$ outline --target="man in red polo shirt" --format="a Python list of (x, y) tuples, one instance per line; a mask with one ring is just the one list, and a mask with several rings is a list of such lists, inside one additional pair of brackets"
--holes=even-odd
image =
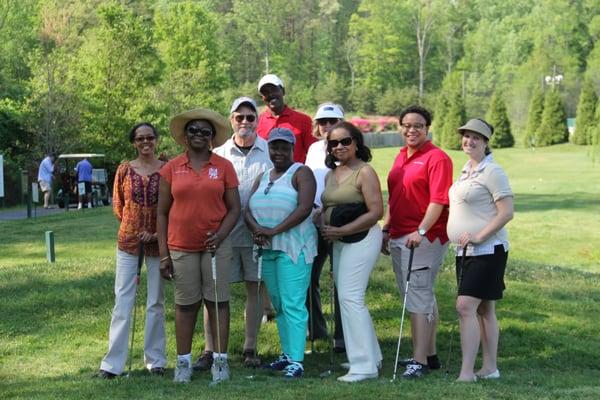
[(267, 139), (269, 133), (273, 128), (278, 127), (287, 128), (293, 132), (296, 140), (293, 156), (295, 162), (305, 162), (307, 152), (310, 145), (318, 140), (312, 134), (312, 121), (310, 117), (287, 106), (284, 101), (285, 89), (282, 81), (275, 74), (267, 74), (260, 79), (258, 86), (258, 90), (267, 108), (264, 112), (260, 114), (256, 131), (260, 137)]
[(436, 353), (436, 335), (438, 315), (438, 309), (434, 292), (435, 278), (443, 262), (448, 245), (446, 230), (449, 200), (448, 191), (452, 183), (452, 163), (447, 154), (432, 144), (428, 137), (428, 129), (431, 124), (431, 115), (425, 108), (418, 106), (411, 106), (400, 113), (400, 128), (407, 144), (400, 151), (388, 176), (388, 185), (389, 197), (388, 208), (384, 221), (382, 251), (386, 254), (391, 254), (398, 285), (403, 295), (406, 290), (410, 249), (414, 248), (414, 254), (406, 302), (406, 310), (410, 313), (413, 348), (413, 357), (400, 362), (406, 369), (402, 376), (406, 378), (421, 378), (431, 369), (439, 369), (441, 365)]

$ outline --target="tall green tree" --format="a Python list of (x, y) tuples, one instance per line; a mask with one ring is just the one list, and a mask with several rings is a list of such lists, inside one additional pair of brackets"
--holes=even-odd
[(499, 148), (514, 147), (514, 138), (511, 130), (511, 126), (506, 107), (502, 96), (499, 92), (495, 92), (493, 96), (485, 119), (494, 127), (494, 133), (490, 140), (490, 146), (493, 148)]
[(442, 147), (443, 141), (444, 125), (446, 116), (448, 112), (449, 104), (448, 99), (445, 93), (441, 92), (437, 97), (433, 114), (433, 119), (431, 129), (432, 139), (435, 144)]
[(157, 8), (155, 17), (156, 35), (161, 57), (165, 65), (162, 82), (158, 88), (158, 94), (161, 104), (168, 115), (172, 115), (192, 108), (203, 107), (216, 109), (222, 112), (227, 111), (221, 95), (227, 84), (226, 80), (228, 67), (223, 58), (217, 35), (218, 33), (216, 16), (204, 8), (200, 3), (188, 1), (174, 3), (165, 3), (163, 7)]
[(85, 127), (80, 133), (84, 145), (90, 150), (112, 150), (108, 154), (115, 162), (127, 156), (131, 147), (124, 137), (132, 125), (141, 119), (147, 119), (151, 103), (148, 88), (157, 81), (160, 73), (158, 58), (152, 42), (151, 30), (146, 20), (133, 14), (130, 10), (116, 1), (112, 1), (101, 5), (97, 10), (98, 24), (86, 34), (85, 41), (77, 53), (76, 78), (82, 97), (82, 122)]
[(525, 147), (530, 147), (535, 145), (536, 133), (541, 124), (544, 107), (544, 93), (540, 87), (536, 85), (533, 92), (529, 105), (528, 117), (526, 131), (524, 138), (524, 143)]
[(536, 147), (542, 147), (566, 142), (568, 139), (568, 133), (566, 121), (566, 112), (557, 87), (553, 87), (546, 93), (541, 123), (536, 133), (535, 143)]
[(595, 124), (595, 110), (598, 99), (591, 79), (586, 79), (583, 84), (577, 108), (575, 130), (571, 138), (571, 140), (574, 144), (583, 145), (591, 144), (591, 129)]

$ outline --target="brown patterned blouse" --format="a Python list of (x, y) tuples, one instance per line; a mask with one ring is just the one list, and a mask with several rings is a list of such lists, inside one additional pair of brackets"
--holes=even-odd
[[(142, 176), (136, 172), (129, 162), (123, 162), (118, 168), (115, 177), (113, 193), (113, 211), (120, 222), (118, 234), (118, 249), (131, 254), (138, 254), (138, 233), (145, 231), (152, 233), (156, 232), (157, 207), (160, 175), (157, 171), (148, 176)], [(145, 244), (144, 251), (146, 256), (159, 256), (157, 241)]]

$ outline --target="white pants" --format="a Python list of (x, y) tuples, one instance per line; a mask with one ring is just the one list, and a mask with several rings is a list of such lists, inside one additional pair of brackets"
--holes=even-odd
[(373, 374), (378, 372), (378, 366), (381, 362), (382, 356), (371, 317), (364, 301), (370, 275), (378, 258), (381, 247), (382, 233), (378, 225), (374, 225), (369, 231), (366, 237), (358, 243), (346, 243), (335, 241), (333, 247), (333, 270), (335, 283), (338, 291), (343, 331), (347, 357), (350, 365), (349, 373), (362, 374)]
[[(117, 249), (116, 275), (114, 288), (115, 294), (115, 305), (113, 309), (109, 335), (109, 348), (101, 363), (100, 369), (119, 375), (123, 372), (127, 360), (132, 310), (134, 305), (136, 288), (135, 279), (137, 268), (138, 256), (127, 253)], [(159, 257), (144, 257), (147, 268), (147, 286), (146, 313), (144, 336), (144, 362), (147, 369), (158, 367), (166, 367), (167, 363), (165, 349), (166, 345), (163, 285), (159, 270)]]

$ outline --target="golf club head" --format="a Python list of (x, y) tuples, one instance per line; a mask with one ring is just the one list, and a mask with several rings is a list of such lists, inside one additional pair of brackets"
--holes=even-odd
[(331, 369), (328, 369), (320, 374), (319, 377), (322, 379), (330, 377), (333, 373)]

